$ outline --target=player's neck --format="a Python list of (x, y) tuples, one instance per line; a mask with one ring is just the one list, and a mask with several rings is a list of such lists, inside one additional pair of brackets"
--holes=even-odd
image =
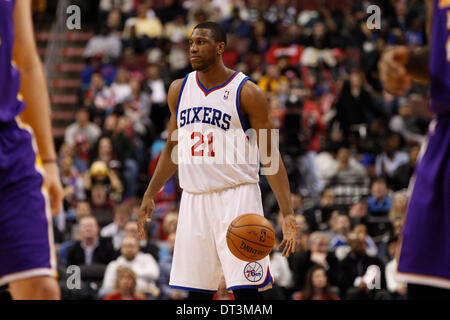
[(233, 73), (233, 70), (229, 69), (230, 68), (225, 67), (222, 61), (219, 62), (208, 67), (202, 70), (198, 70), (198, 78), (201, 83), (205, 88), (209, 89), (222, 84), (228, 80)]

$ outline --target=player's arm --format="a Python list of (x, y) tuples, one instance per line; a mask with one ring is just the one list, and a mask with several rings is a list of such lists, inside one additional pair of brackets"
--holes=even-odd
[[(282, 160), (277, 146), (273, 146), (271, 137), (274, 127), (269, 117), (269, 106), (264, 93), (259, 87), (250, 81), (246, 81), (242, 87), (240, 95), (240, 105), (242, 110), (248, 117), (251, 127), (255, 130), (257, 135), (258, 147), (265, 149), (268, 159), (272, 159), (266, 163), (262, 163), (262, 168), (270, 168), (277, 160), (278, 164), (278, 169), (273, 175), (265, 175), (277, 200), (280, 210), (283, 215), (283, 240), (280, 245), (280, 248), (284, 246), (282, 254), (288, 256), (295, 251), (296, 243), (296, 233), (298, 228), (295, 223), (294, 211), (293, 211), (290, 200), (290, 192), (288, 176)], [(260, 135), (264, 129), (267, 133), (267, 143), (260, 141)]]
[(153, 200), (155, 196), (165, 184), (176, 172), (178, 165), (172, 161), (172, 149), (177, 146), (177, 140), (171, 139), (173, 133), (177, 128), (176, 111), (178, 98), (182, 85), (183, 79), (177, 79), (170, 85), (168, 92), (168, 105), (171, 113), (168, 130), (169, 132), (167, 141), (162, 151), (154, 173), (145, 193), (141, 204), (138, 225), (141, 239), (145, 239), (145, 227), (144, 227), (146, 220), (150, 220), (154, 207), (154, 202)]
[[(396, 95), (403, 95), (405, 91), (410, 88), (410, 79), (423, 84), (429, 84), (429, 56), (430, 46), (429, 45), (412, 50), (404, 46), (396, 46), (387, 50), (382, 56), (378, 65), (380, 74), (380, 79), (386, 90)], [(431, 31), (433, 11), (433, 0), (426, 0), (427, 8), (427, 37), (430, 42), (431, 36)]]
[(37, 52), (34, 36), (32, 20), (31, 4), (31, 0), (23, 0), (15, 2), (14, 15), (15, 41), (13, 51), (13, 57), (21, 76), (21, 85), (20, 90), (26, 105), (24, 110), (21, 115), (22, 120), (27, 123), (33, 128), (40, 156), (43, 160), (46, 173), (45, 178), (45, 184), (50, 194), (52, 210), (55, 213), (59, 212), (62, 201), (63, 192), (59, 177), (59, 173), (56, 161), (57, 157), (54, 144), (51, 128), (50, 105), (43, 67)]

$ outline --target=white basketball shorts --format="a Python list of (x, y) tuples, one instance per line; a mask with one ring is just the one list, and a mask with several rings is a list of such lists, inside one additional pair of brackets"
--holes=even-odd
[(244, 288), (257, 288), (261, 291), (271, 288), (274, 279), (270, 272), (269, 256), (256, 262), (246, 262), (235, 257), (228, 248), (226, 241), (226, 233), (230, 223), (241, 214), (252, 213), (263, 215), (261, 193), (258, 184), (245, 184), (218, 192), (195, 194), (184, 191), (181, 199), (172, 266), (169, 285), (173, 288), (202, 292), (216, 293), (223, 272), (228, 290)]

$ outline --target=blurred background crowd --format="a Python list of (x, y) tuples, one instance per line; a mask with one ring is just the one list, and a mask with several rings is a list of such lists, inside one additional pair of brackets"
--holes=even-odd
[[(276, 281), (273, 289), (263, 294), (266, 299), (405, 299), (407, 285), (395, 281), (396, 253), (408, 200), (407, 189), (432, 115), (421, 111), (426, 101), (426, 88), (416, 85), (405, 97), (395, 97), (382, 90), (378, 76), (377, 63), (383, 50), (391, 45), (420, 46), (426, 44), (424, 0), (330, 1), (270, 0), (101, 0), (96, 1), (71, 1), (82, 8), (83, 22), (96, 30), (84, 49), (85, 66), (79, 75), (81, 79), (73, 122), (65, 129), (64, 138), (58, 144), (61, 177), (65, 190), (64, 209), (54, 219), (54, 229), (63, 299), (186, 299), (186, 292), (171, 289), (168, 285), (181, 191), (176, 176), (171, 178), (155, 199), (156, 207), (147, 240), (138, 240), (136, 220), (141, 197), (152, 175), (167, 137), (166, 125), (168, 119), (167, 90), (171, 82), (191, 71), (188, 56), (188, 38), (194, 25), (207, 20), (219, 22), (227, 32), (228, 43), (223, 59), (226, 66), (244, 72), (264, 91), (269, 102), (271, 119), (280, 131), (280, 147), (290, 180), (293, 206), (300, 229), (296, 253), (287, 259), (275, 250), (271, 253), (272, 272)], [(279, 241), (282, 237), (279, 209), (265, 177), (260, 177), (265, 215), (275, 226)], [(372, 31), (367, 27), (368, 5), (378, 5), (381, 10), (381, 29)], [(71, 279), (66, 267), (74, 264), (81, 268), (81, 285), (79, 290), (67, 289)], [(216, 295), (216, 299), (233, 299), (223, 281)]]

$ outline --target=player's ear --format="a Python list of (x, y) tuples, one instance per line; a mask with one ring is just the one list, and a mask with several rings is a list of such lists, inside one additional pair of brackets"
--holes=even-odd
[(222, 55), (224, 53), (225, 49), (225, 43), (223, 42), (217, 42), (216, 45), (216, 51), (218, 55)]

